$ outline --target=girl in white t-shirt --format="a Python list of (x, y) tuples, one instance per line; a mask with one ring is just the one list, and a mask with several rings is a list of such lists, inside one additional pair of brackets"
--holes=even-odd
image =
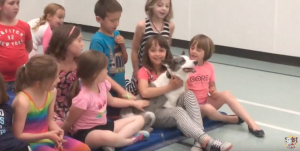
[(33, 43), (33, 49), (29, 55), (29, 57), (31, 57), (35, 55), (38, 49), (38, 47), (42, 45), (44, 53), (45, 53), (52, 35), (52, 30), (57, 27), (63, 24), (65, 16), (65, 11), (64, 7), (58, 4), (54, 3), (50, 3), (45, 7), (44, 11), (44, 15), (39, 18), (34, 19), (28, 22), (31, 28), (32, 37)]

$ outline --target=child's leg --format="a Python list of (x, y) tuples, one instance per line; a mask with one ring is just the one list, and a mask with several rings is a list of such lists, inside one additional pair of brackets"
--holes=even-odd
[(240, 103), (238, 103), (234, 96), (229, 93), (231, 92), (227, 92), (227, 91), (225, 92), (217, 93), (215, 97), (214, 98), (210, 97), (209, 96), (208, 103), (210, 104), (217, 110), (222, 107), (222, 105), (226, 103), (236, 115), (242, 118), (249, 126), (251, 128), (254, 130), (258, 130), (260, 129), (254, 121), (246, 111)]
[(114, 128), (114, 132), (119, 134), (121, 136), (125, 138), (129, 138), (131, 137), (138, 132), (144, 127), (145, 121), (143, 116), (139, 115), (135, 116), (134, 116), (117, 120), (114, 122), (115, 126)]
[(220, 121), (228, 123), (235, 124), (239, 122), (239, 118), (236, 116), (230, 116), (221, 114), (217, 109), (216, 111), (216, 107), (215, 109), (211, 104), (207, 103), (207, 104), (200, 105), (200, 109), (201, 111), (202, 117), (207, 117), (211, 120), (218, 121)]
[(94, 130), (90, 132), (89, 132), (85, 139), (85, 143), (92, 149), (97, 149), (101, 147), (107, 147), (105, 146), (112, 147), (121, 147), (130, 145), (134, 143), (134, 139), (132, 138), (125, 138), (114, 132), (106, 130)]
[[(180, 129), (185, 136), (193, 138), (196, 142), (201, 144), (198, 149), (201, 150), (200, 148), (206, 148), (207, 151), (214, 150), (214, 149), (220, 151), (227, 151), (231, 149), (232, 147), (231, 143), (229, 143), (214, 139), (211, 138), (204, 132), (203, 125), (199, 125), (194, 122), (185, 110), (181, 107), (173, 107), (175, 108), (162, 109), (157, 111), (156, 114), (156, 120), (154, 125), (155, 127), (164, 128), (170, 128), (176, 126)], [(194, 112), (199, 112), (200, 116), (201, 119), (201, 116), (199, 106), (196, 105), (196, 108), (198, 108), (198, 110), (194, 110)]]
[(90, 151), (92, 150), (88, 147), (89, 146), (79, 141), (69, 137), (65, 136), (64, 135), (64, 140), (65, 140), (67, 141), (62, 144), (63, 145), (63, 149), (67, 150), (68, 151)]
[[(202, 147), (200, 146), (205, 147), (209, 150), (211, 147), (208, 146), (215, 146), (217, 149), (222, 150), (226, 150), (231, 148), (232, 147), (231, 143), (221, 141), (210, 138), (207, 134), (205, 134), (202, 120), (201, 111), (198, 105), (198, 103), (194, 94), (192, 91), (187, 91), (179, 98), (177, 106), (183, 107), (181, 108), (176, 109), (179, 114), (176, 115), (178, 120), (183, 118), (187, 120), (188, 121), (182, 122), (189, 125), (190, 126), (196, 125), (197, 129), (194, 129), (197, 131), (196, 134), (197, 137), (194, 136), (195, 143), (194, 147), (197, 146), (197, 148)], [(188, 133), (193, 133), (193, 131), (188, 131)], [(185, 126), (184, 125), (185, 129), (189, 129)], [(188, 122), (190, 118), (191, 122)], [(216, 147), (216, 144), (220, 144), (218, 145)], [(182, 108), (185, 110), (181, 110)], [(201, 137), (203, 138), (201, 141)], [(187, 114), (187, 115), (184, 114), (188, 113)], [(177, 126), (179, 125), (178, 123)]]

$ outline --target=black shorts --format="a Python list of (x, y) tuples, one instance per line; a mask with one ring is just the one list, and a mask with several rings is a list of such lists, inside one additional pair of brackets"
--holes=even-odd
[(92, 128), (88, 129), (84, 129), (78, 130), (78, 131), (74, 133), (73, 138), (74, 138), (84, 143), (85, 143), (85, 139), (86, 137), (91, 131), (96, 130), (105, 130), (114, 131), (114, 122), (112, 121), (107, 121), (106, 125), (102, 125), (96, 126)]

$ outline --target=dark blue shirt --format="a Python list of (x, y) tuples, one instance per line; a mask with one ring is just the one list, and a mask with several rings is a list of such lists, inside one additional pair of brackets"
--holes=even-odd
[(14, 137), (12, 130), (12, 122), (13, 110), (11, 106), (7, 104), (3, 104), (1, 105), (0, 106), (0, 151), (14, 151), (19, 150), (26, 147), (27, 145), (27, 143), (20, 141)]

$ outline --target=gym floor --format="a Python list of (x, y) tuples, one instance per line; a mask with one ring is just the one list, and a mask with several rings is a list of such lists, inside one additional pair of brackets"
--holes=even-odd
[[(248, 132), (248, 128), (246, 124), (238, 125), (226, 125), (223, 127), (207, 132), (212, 137), (227, 141), (232, 143), (233, 147), (232, 151), (239, 151), (243, 150), (247, 151), (258, 150), (270, 150), (277, 151), (289, 150), (285, 145), (285, 137), (292, 135), (300, 138), (300, 106), (298, 102), (300, 97), (300, 68), (296, 67), (277, 64), (229, 56), (224, 55), (214, 54), (212, 58), (209, 61), (215, 66), (216, 82), (218, 91), (230, 91), (237, 99), (266, 134), (264, 138), (256, 138)], [(160, 151), (189, 151), (193, 143), (193, 140), (188, 139), (180, 143), (176, 143), (158, 150)], [(132, 73), (131, 58), (131, 40), (126, 40), (125, 42), (129, 56), (129, 60), (126, 66), (126, 76), (130, 78)], [(85, 46), (84, 45), (84, 50), (88, 50), (92, 33), (82, 32)], [(183, 49), (173, 47), (171, 50), (174, 55), (180, 55)], [(220, 110), (232, 115), (233, 113), (227, 105), (224, 105)], [(42, 53), (41, 48), (40, 48), (38, 53)]]

